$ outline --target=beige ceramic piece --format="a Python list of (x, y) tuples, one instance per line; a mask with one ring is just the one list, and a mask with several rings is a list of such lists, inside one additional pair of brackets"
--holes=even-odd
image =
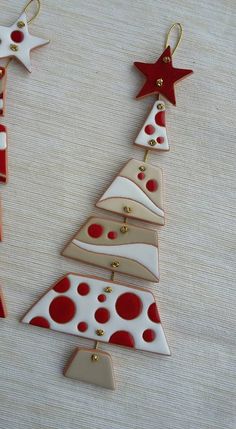
[(73, 379), (102, 387), (113, 390), (115, 389), (115, 383), (112, 363), (111, 356), (107, 353), (97, 349), (81, 349), (77, 348), (73, 354), (71, 358), (64, 371), (64, 376)]
[(126, 233), (121, 231), (124, 226), (124, 223), (105, 218), (100, 218), (92, 217), (84, 224), (75, 236), (62, 252), (62, 255), (88, 263), (106, 268), (112, 271), (124, 273), (151, 281), (159, 281), (158, 241), (157, 231), (151, 229), (143, 228), (128, 224)]
[(164, 225), (163, 194), (163, 185), (162, 170), (158, 167), (132, 159), (131, 159), (119, 173), (115, 178), (109, 187), (96, 204), (97, 207), (117, 213), (127, 217), (136, 218), (145, 221), (155, 223), (160, 225)]

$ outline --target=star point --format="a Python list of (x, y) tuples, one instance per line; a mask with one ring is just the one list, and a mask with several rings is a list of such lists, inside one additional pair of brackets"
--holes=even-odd
[(173, 67), (172, 62), (172, 58), (170, 46), (168, 46), (161, 55), (155, 63), (134, 62), (134, 64), (138, 70), (142, 72), (146, 76), (146, 81), (138, 94), (135, 98), (140, 98), (149, 95), (157, 93), (162, 95), (173, 104), (176, 105), (175, 88), (174, 89), (175, 83), (183, 79), (194, 72), (192, 70), (176, 68)]
[(28, 26), (27, 17), (24, 11), (14, 24), (9, 27), (0, 26), (0, 58), (15, 58), (24, 65), (29, 72), (33, 71), (32, 70), (30, 58), (30, 54), (31, 50), (49, 43), (49, 40), (44, 39), (31, 35), (28, 30)]

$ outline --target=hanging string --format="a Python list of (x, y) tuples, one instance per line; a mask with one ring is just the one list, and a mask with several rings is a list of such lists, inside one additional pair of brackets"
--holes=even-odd
[(41, 7), (41, 3), (40, 0), (30, 0), (26, 5), (23, 10), (26, 14), (27, 16), (27, 11), (30, 6), (34, 3), (36, 3), (36, 8), (35, 12), (30, 19), (27, 19), (27, 23), (29, 24), (30, 23), (39, 15)]
[(183, 28), (181, 24), (179, 23), (174, 23), (170, 28), (167, 34), (165, 44), (165, 48), (167, 48), (170, 44), (170, 37), (172, 32), (174, 28), (177, 28), (178, 30), (178, 36), (177, 41), (173, 49), (172, 50), (172, 56), (173, 56), (181, 41), (183, 36)]

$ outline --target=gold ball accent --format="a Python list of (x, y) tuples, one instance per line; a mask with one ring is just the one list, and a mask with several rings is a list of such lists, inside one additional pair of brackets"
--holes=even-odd
[(105, 290), (104, 291), (107, 293), (111, 293), (112, 291), (112, 287), (107, 287), (103, 289)]
[(131, 213), (132, 211), (131, 207), (126, 206), (125, 205), (124, 210), (126, 213)]
[(93, 362), (97, 362), (99, 359), (99, 355), (97, 354), (93, 354), (91, 355), (91, 359)]
[(18, 21), (17, 23), (17, 27), (20, 28), (21, 28), (25, 27), (25, 23), (22, 21)]
[(112, 268), (118, 268), (120, 264), (118, 261), (113, 261), (111, 264)]
[(164, 110), (164, 105), (160, 103), (157, 105), (158, 110)]
[(153, 147), (154, 146), (158, 143), (153, 139), (149, 141), (148, 144)]
[(10, 49), (15, 52), (18, 51), (19, 47), (18, 46), (14, 44), (10, 44)]
[(164, 79), (160, 78), (156, 80), (156, 86), (161, 87), (163, 84), (163, 80)]
[(98, 336), (103, 336), (105, 333), (106, 332), (102, 329), (98, 329), (97, 328), (96, 333)]
[(165, 56), (164, 58), (163, 56), (163, 62), (168, 63), (172, 60), (171, 59), (169, 56)]
[(120, 229), (121, 232), (124, 233), (128, 232), (128, 226), (127, 225), (123, 225)]
[(142, 165), (142, 166), (139, 167), (139, 170), (143, 172), (144, 171), (146, 170), (146, 167)]

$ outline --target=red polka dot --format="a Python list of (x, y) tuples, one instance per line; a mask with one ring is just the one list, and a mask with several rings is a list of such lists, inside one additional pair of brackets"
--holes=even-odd
[(148, 311), (148, 317), (149, 317), (151, 321), (158, 323), (162, 322), (160, 320), (160, 319), (156, 304), (154, 303), (153, 303), (149, 306)]
[(24, 33), (22, 31), (16, 30), (12, 32), (11, 35), (11, 39), (16, 43), (21, 43), (24, 39)]
[(109, 343), (118, 344), (116, 345), (121, 345), (129, 347), (134, 347), (135, 345), (133, 336), (128, 332), (126, 331), (118, 331), (111, 335), (111, 336), (109, 340)]
[(93, 238), (98, 238), (102, 235), (103, 231), (103, 229), (102, 225), (98, 224), (91, 224), (88, 228), (88, 234)]
[(165, 140), (164, 137), (160, 136), (158, 137), (157, 137), (156, 141), (158, 142), (156, 143), (163, 144)]
[(106, 296), (104, 294), (100, 294), (97, 299), (98, 299), (99, 302), (105, 302), (106, 300)]
[(143, 336), (144, 341), (149, 342), (155, 341), (154, 340), (156, 336), (155, 332), (151, 329), (148, 329), (144, 331), (142, 336)]
[(76, 309), (74, 302), (69, 298), (65, 296), (60, 296), (55, 298), (54, 298), (50, 305), (49, 310), (50, 315), (53, 320), (58, 323), (66, 323), (73, 319)]
[(137, 177), (141, 180), (143, 180), (145, 178), (145, 174), (142, 172), (138, 173), (138, 176)]
[(116, 231), (110, 231), (108, 234), (108, 238), (114, 240), (112, 239), (116, 239), (118, 234), (117, 233)]
[(155, 115), (155, 121), (157, 125), (162, 126), (164, 127), (165, 125), (165, 112), (163, 111), (159, 112)]
[(128, 292), (119, 296), (116, 302), (116, 310), (119, 316), (124, 319), (127, 320), (131, 320), (139, 316), (142, 310), (142, 303), (140, 299), (136, 294), (129, 292)]
[(80, 283), (78, 286), (77, 290), (79, 294), (83, 296), (88, 294), (90, 290), (90, 288), (88, 284), (86, 283)]
[(50, 325), (48, 321), (43, 317), (37, 316), (39, 317), (34, 317), (29, 323), (32, 325), (38, 326), (44, 328), (50, 328)]
[(105, 308), (99, 308), (95, 313), (95, 318), (98, 323), (106, 323), (110, 318), (110, 312)]
[(85, 332), (88, 328), (88, 326), (86, 322), (80, 322), (77, 327), (77, 329), (81, 332)]
[(56, 292), (61, 293), (63, 293), (67, 291), (70, 287), (70, 282), (68, 278), (66, 277), (64, 278), (57, 283), (53, 288)]
[(153, 192), (155, 192), (158, 188), (158, 182), (154, 179), (150, 179), (152, 180), (148, 180), (147, 184), (146, 182), (146, 187), (148, 191)]
[(144, 130), (146, 134), (151, 135), (155, 132), (155, 127), (153, 125), (149, 124), (145, 127), (145, 128)]

